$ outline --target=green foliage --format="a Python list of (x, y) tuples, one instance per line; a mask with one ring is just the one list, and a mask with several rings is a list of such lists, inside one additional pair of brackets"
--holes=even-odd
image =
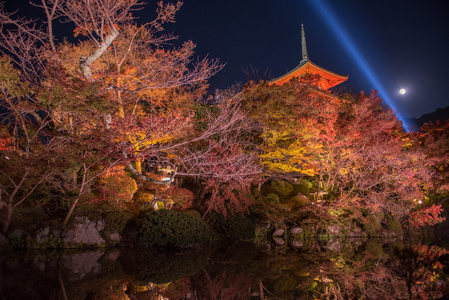
[(366, 218), (366, 220), (363, 224), (363, 228), (367, 234), (368, 234), (371, 236), (375, 236), (379, 233), (382, 228), (381, 222), (380, 219), (376, 218), (376, 216), (372, 214), (368, 214), (365, 218)]
[(127, 223), (135, 216), (132, 213), (124, 211), (117, 211), (111, 210), (111, 211), (103, 213), (102, 216), (104, 219), (106, 223), (106, 230), (110, 231), (111, 232), (117, 232), (121, 234), (125, 228)]
[(397, 236), (402, 236), (403, 234), (403, 229), (401, 224), (399, 220), (395, 218), (388, 218), (387, 221), (386, 229), (395, 232)]
[(16, 210), (14, 216), (13, 214), (12, 227), (19, 228), (28, 232), (30, 232), (39, 229), (44, 223), (48, 221), (48, 217), (46, 213), (42, 207), (34, 207), (24, 206), (20, 207), (20, 205)]
[(265, 202), (268, 203), (273, 203), (278, 204), (280, 203), (279, 196), (273, 193), (269, 193), (265, 198)]
[(207, 220), (212, 226), (215, 231), (225, 237), (233, 240), (244, 241), (250, 241), (254, 240), (255, 236), (255, 226), (249, 215), (244, 215), (238, 214), (228, 215), (226, 218), (221, 214), (214, 212), (207, 215), (208, 216)]
[(270, 184), (270, 189), (271, 193), (278, 195), (280, 199), (284, 199), (290, 195), (293, 191), (293, 185), (290, 183), (284, 180), (272, 180)]
[(312, 187), (312, 184), (307, 180), (303, 179), (298, 183), (293, 185), (293, 188), (295, 193), (299, 193), (303, 195), (308, 196)]
[(287, 205), (290, 209), (295, 210), (297, 210), (306, 205), (308, 202), (305, 196), (301, 195), (297, 195), (283, 202), (283, 204)]
[(12, 64), (11, 59), (5, 56), (0, 56), (0, 89), (3, 90), (8, 94), (15, 97), (22, 97), (29, 93), (28, 84), (21, 81), (20, 78), (20, 71), (14, 68)]
[(191, 209), (184, 212), (189, 215), (190, 215), (195, 218), (199, 220), (200, 220), (202, 219), (201, 215), (197, 210)]
[(162, 209), (164, 210), (150, 211), (142, 214), (137, 222), (138, 230), (138, 244), (145, 246), (163, 246), (186, 247), (212, 242), (213, 235), (206, 223), (190, 215), (176, 211)]

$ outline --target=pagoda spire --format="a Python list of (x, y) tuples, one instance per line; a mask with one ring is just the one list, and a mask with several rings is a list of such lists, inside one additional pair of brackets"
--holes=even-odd
[(307, 49), (306, 42), (304, 26), (305, 25), (301, 24), (301, 33), (302, 51), (302, 61), (300, 62), (307, 61), (308, 61)]

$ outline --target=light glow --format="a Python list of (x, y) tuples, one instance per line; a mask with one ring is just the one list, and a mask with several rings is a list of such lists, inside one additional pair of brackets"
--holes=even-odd
[(333, 33), (337, 36), (339, 40), (355, 62), (373, 87), (373, 89), (377, 90), (379, 95), (394, 112), (397, 117), (403, 123), (403, 127), (408, 133), (410, 130), (410, 126), (406, 121), (406, 119), (401, 116), (392, 100), (386, 92), (382, 84), (364, 57), (339, 21), (326, 4), (324, 0), (308, 0), (311, 4), (321, 16)]
[(399, 91), (400, 94), (403, 95), (407, 92), (406, 91), (404, 88), (401, 88)]

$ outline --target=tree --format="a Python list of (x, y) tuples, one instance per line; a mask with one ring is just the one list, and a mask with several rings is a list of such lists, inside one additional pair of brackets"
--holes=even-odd
[(283, 178), (293, 182), (296, 178), (306, 176), (313, 178), (317, 184), (317, 200), (320, 189), (327, 191), (331, 197), (327, 204), (350, 210), (357, 208), (373, 213), (380, 212), (392, 214), (396, 217), (405, 219), (424, 197), (423, 186), (431, 184), (431, 172), (426, 168), (423, 152), (410, 146), (412, 139), (402, 128), (400, 123), (392, 111), (384, 108), (380, 99), (374, 91), (371, 95), (337, 95), (319, 90), (310, 85), (310, 81), (316, 80), (315, 76), (310, 75), (298, 80), (292, 80), (282, 86), (271, 86), (267, 84), (251, 84), (244, 89), (244, 95), (248, 109), (253, 112), (252, 117), (260, 123), (263, 129), (258, 136), (262, 139), (261, 156), (267, 175)]
[(323, 92), (312, 87), (311, 81), (316, 80), (316, 76), (310, 75), (297, 80), (293, 80), (282, 86), (274, 86), (264, 83), (247, 85), (243, 91), (246, 107), (252, 114), (251, 117), (262, 125), (262, 130), (259, 135), (262, 141), (262, 145), (260, 157), (268, 175), (292, 180), (296, 177), (305, 176), (314, 176), (319, 174), (321, 155), (324, 145), (335, 134), (333, 129), (338, 109), (338, 99), (327, 92)]
[(429, 195), (431, 193), (444, 195), (449, 189), (449, 185), (447, 184), (449, 177), (449, 137), (448, 133), (449, 121), (443, 122), (438, 121), (435, 124), (427, 123), (422, 126), (419, 132), (413, 134), (413, 147), (417, 148), (417, 151), (422, 151), (425, 155), (425, 163), (428, 169), (434, 172), (434, 176), (432, 178), (433, 186), (433, 190), (429, 190)]
[(392, 111), (385, 109), (381, 106), (381, 100), (374, 91), (370, 96), (362, 94), (357, 98), (350, 100), (344, 115), (340, 116), (340, 121), (337, 138), (341, 143), (334, 149), (332, 166), (326, 171), (327, 177), (325, 184), (329, 190), (339, 194), (340, 200), (347, 201), (354, 206), (361, 205), (368, 208), (372, 211), (382, 211), (391, 213), (398, 217), (405, 217), (411, 209), (418, 205), (417, 200), (424, 198), (422, 185), (430, 182), (431, 174), (424, 166), (424, 157), (422, 152), (409, 148), (410, 140)]
[[(5, 137), (5, 145), (1, 148), (0, 165), (2, 172), (0, 179), (0, 210), (2, 218), (1, 227), (2, 232), (6, 233), (12, 220), (13, 214), (17, 207), (30, 201), (37, 189), (44, 183), (50, 182), (55, 175), (62, 160), (63, 150), (67, 143), (65, 138), (53, 135), (48, 129), (49, 119), (41, 118), (37, 113), (43, 108), (40, 104), (29, 99), (31, 90), (28, 84), (20, 80), (20, 72), (13, 67), (10, 59), (6, 57), (0, 57), (0, 107), (4, 112), (0, 117), (0, 129)], [(38, 201), (35, 205), (39, 206), (45, 204)]]

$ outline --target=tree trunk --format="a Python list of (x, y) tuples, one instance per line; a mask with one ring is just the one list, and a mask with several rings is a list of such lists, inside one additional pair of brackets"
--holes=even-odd
[(69, 211), (66, 216), (64, 220), (62, 226), (63, 224), (63, 228), (64, 230), (66, 226), (74, 210), (74, 209), (76, 206), (80, 198), (80, 196), (76, 198), (72, 204)]
[(141, 174), (142, 174), (142, 162), (140, 158), (137, 158), (135, 162), (136, 168), (135, 168), (138, 173)]
[(3, 220), (2, 227), (2, 232), (4, 235), (8, 231), (10, 223), (11, 223), (12, 216), (13, 210), (12, 203), (8, 203), (7, 208), (7, 213), (5, 219)]

